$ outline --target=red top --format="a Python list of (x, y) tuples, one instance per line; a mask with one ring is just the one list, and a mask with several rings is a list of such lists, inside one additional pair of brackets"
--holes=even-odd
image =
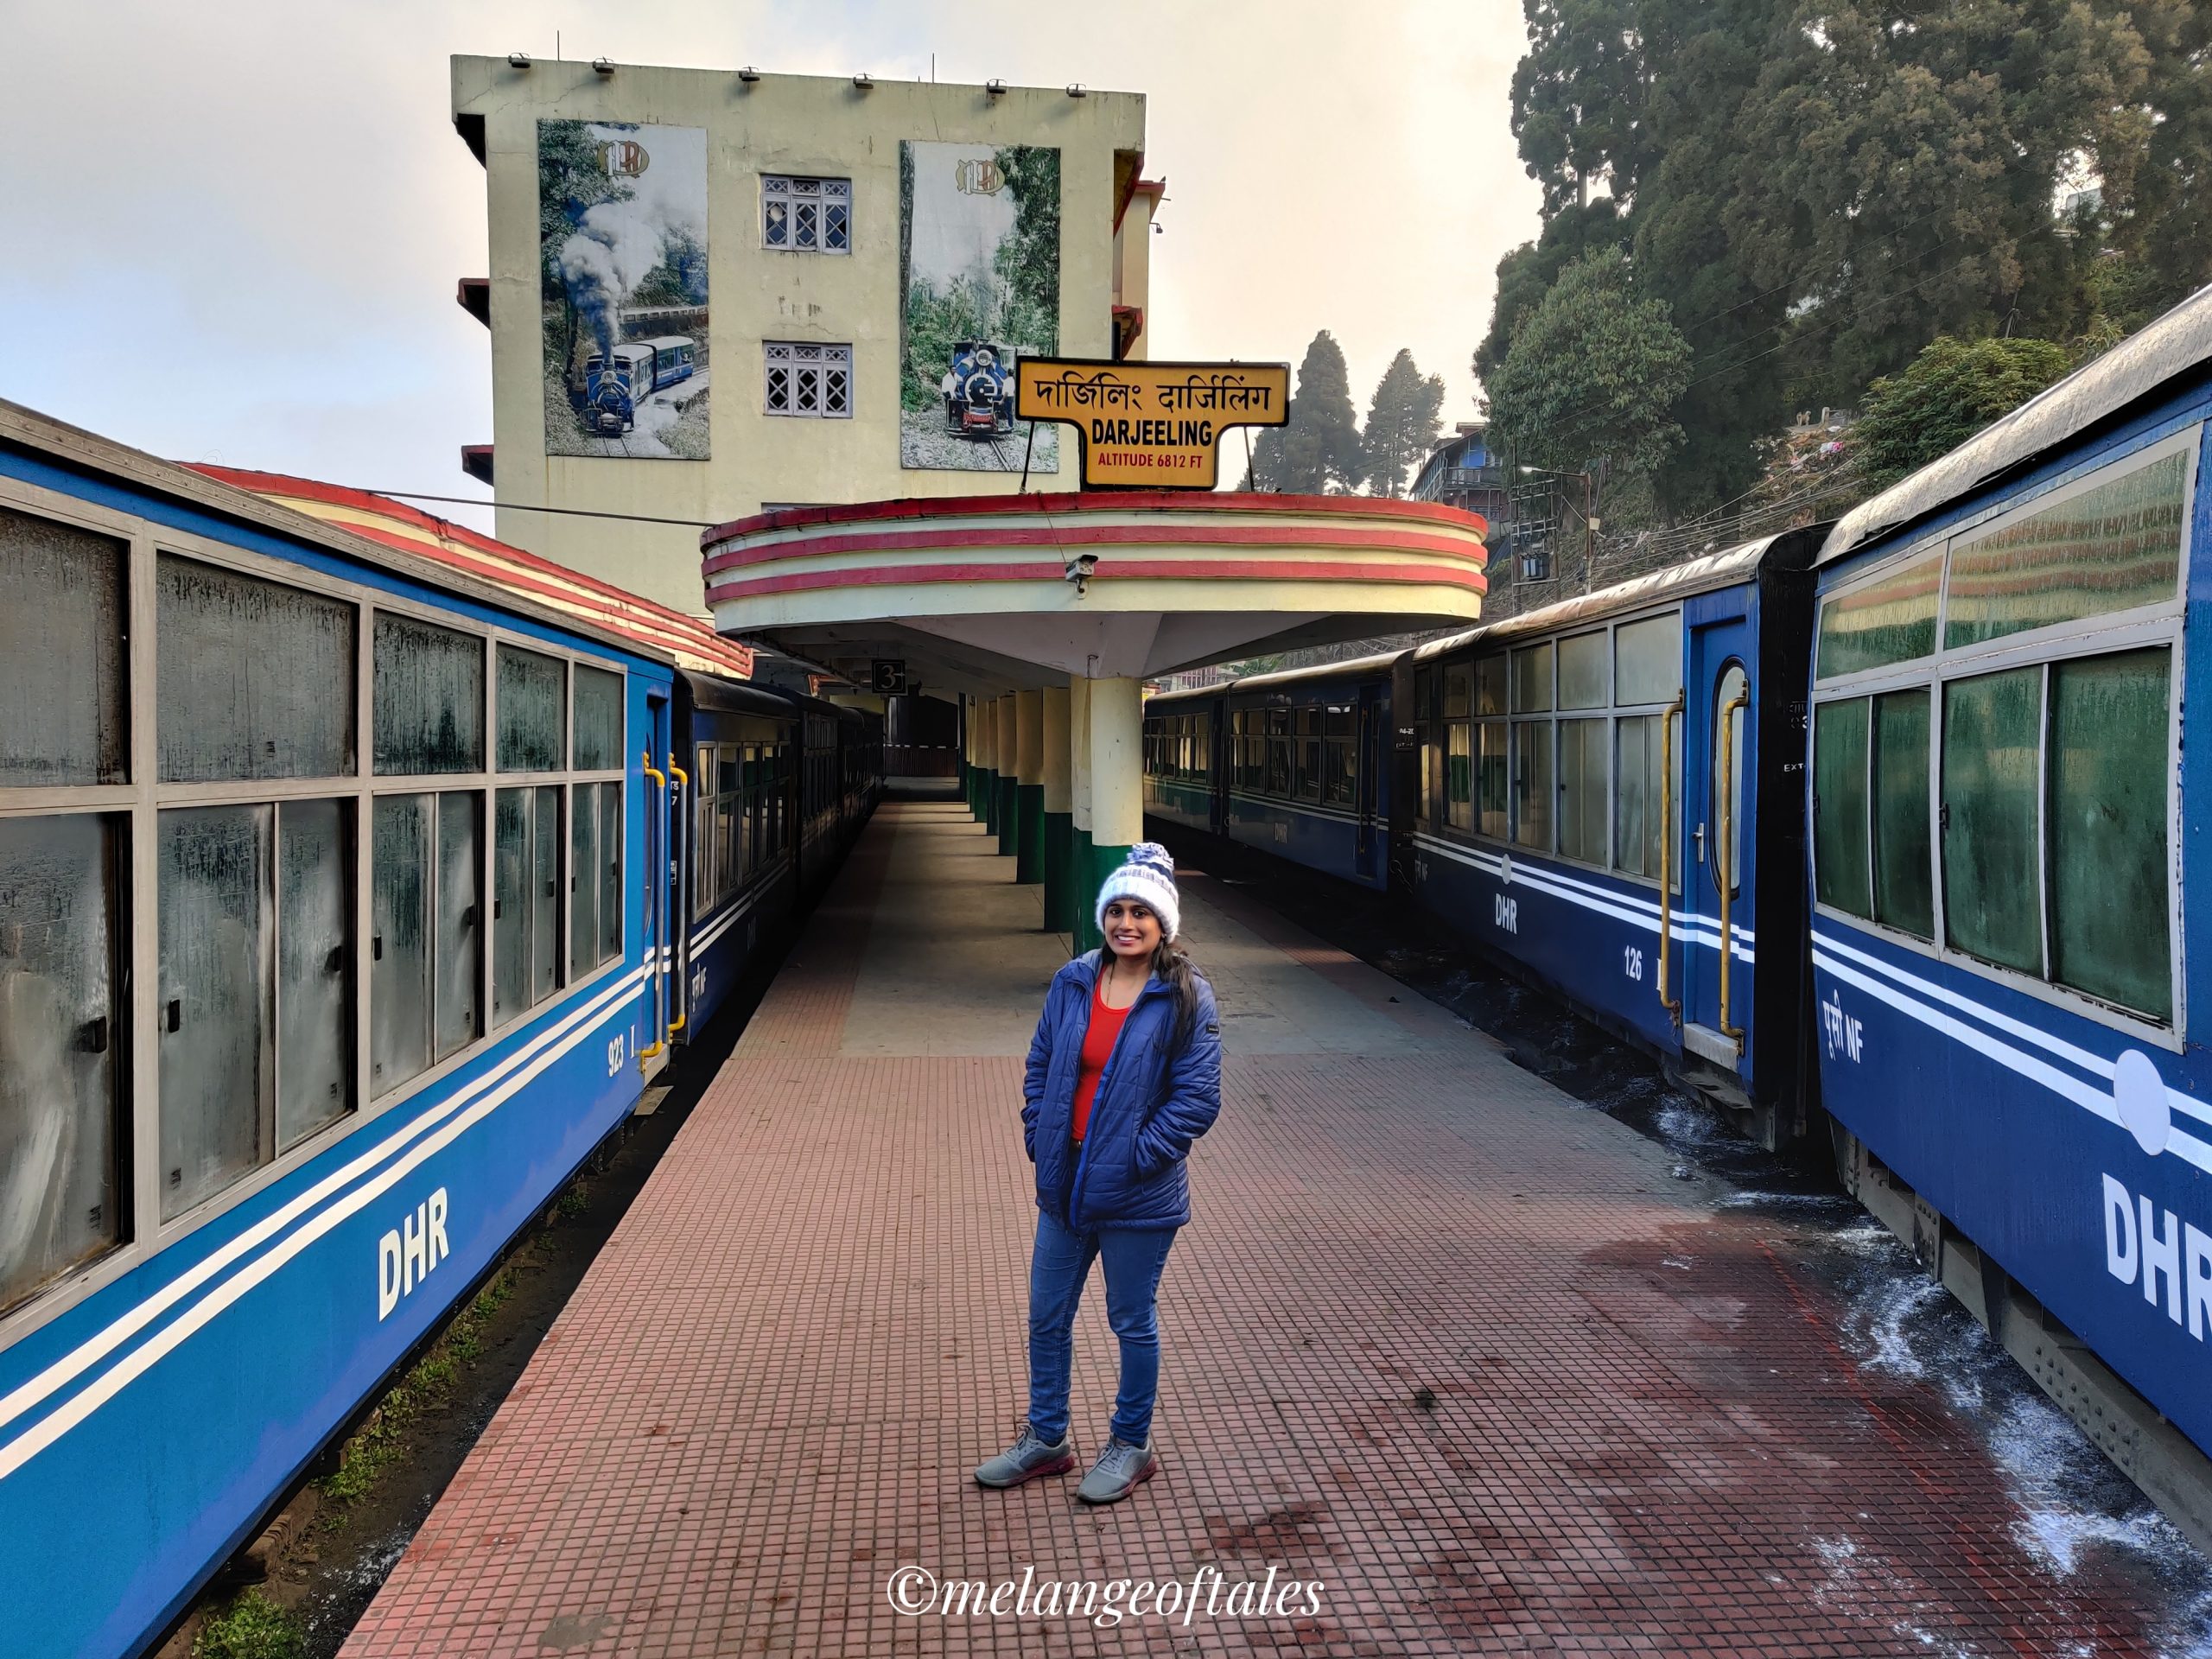
[(1115, 1009), (1103, 1002), (1104, 972), (1096, 980), (1084, 1038), (1080, 1052), (1077, 1081), (1073, 1106), (1073, 1137), (1078, 1143), (1084, 1139), (1099, 1081), (1128, 1013), (1128, 1007)]

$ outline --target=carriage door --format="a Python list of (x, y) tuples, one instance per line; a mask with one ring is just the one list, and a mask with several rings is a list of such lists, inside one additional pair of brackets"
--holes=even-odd
[[(1751, 749), (1757, 725), (1750, 671), (1753, 658), (1751, 626), (1745, 613), (1749, 592), (1737, 588), (1691, 603), (1681, 810), (1684, 877), (1675, 918), (1683, 977), (1683, 1033), (1685, 1050), (1714, 1065), (1741, 1072), (1750, 1027), (1751, 984), (1752, 801), (1745, 782), (1754, 775)], [(1724, 931), (1731, 944), (1725, 960), (1721, 950)]]
[[(674, 911), (669, 890), (671, 859), (665, 766), (672, 760), (670, 706), (664, 696), (647, 694), (648, 768), (639, 779), (642, 851), (641, 937), (646, 976), (638, 1052), (644, 1075), (650, 1079), (668, 1063), (669, 1024), (677, 1014), (669, 949)], [(655, 773), (664, 780), (658, 786)]]
[(1389, 761), (1391, 751), (1388, 697), (1372, 686), (1359, 687), (1356, 715), (1354, 768), (1357, 831), (1357, 872), (1363, 879), (1372, 880), (1382, 875), (1382, 769)]

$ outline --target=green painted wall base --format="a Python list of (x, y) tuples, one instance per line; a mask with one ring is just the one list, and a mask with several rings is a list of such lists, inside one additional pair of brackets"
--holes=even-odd
[(1020, 783), (1017, 791), (1017, 819), (1019, 834), (1015, 880), (1020, 884), (1039, 884), (1045, 880), (1044, 849), (1045, 814), (1043, 803), (1044, 787), (1039, 784)]
[(997, 839), (997, 851), (1001, 855), (1017, 855), (1020, 844), (1019, 785), (1014, 774), (1001, 774), (996, 780), (996, 810), (994, 826)]
[(995, 836), (1000, 829), (998, 775), (995, 770), (986, 769), (981, 780), (981, 791), (982, 798), (982, 810), (980, 816), (988, 833)]
[(1084, 848), (1084, 861), (1086, 867), (1086, 879), (1078, 884), (1078, 953), (1103, 945), (1103, 938), (1096, 924), (1096, 894), (1109, 876), (1127, 859), (1129, 844), (1098, 845), (1091, 842)]
[(1069, 932), (1072, 930), (1075, 910), (1071, 896), (1074, 890), (1071, 865), (1074, 833), (1071, 814), (1046, 812), (1043, 826), (1044, 925), (1047, 931)]
[(1090, 861), (1091, 843), (1089, 832), (1074, 826), (1071, 819), (1069, 847), (1069, 881), (1073, 954), (1079, 956), (1100, 944), (1093, 915), (1096, 883), (1092, 875)]

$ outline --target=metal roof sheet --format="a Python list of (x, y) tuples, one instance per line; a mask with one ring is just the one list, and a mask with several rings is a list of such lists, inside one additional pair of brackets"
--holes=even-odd
[(2088, 429), (2154, 396), (2204, 374), (2212, 354), (2212, 286), (2208, 286), (1937, 460), (1854, 508), (1836, 524), (1814, 563), (1829, 563), (1894, 531), (1916, 524), (2006, 474), (2026, 467)]
[(1479, 640), (1554, 631), (1579, 621), (1603, 617), (1739, 582), (1756, 570), (1772, 545), (1794, 532), (1783, 532), (1711, 554), (1534, 611), (1425, 643), (1414, 649), (1415, 660), (1426, 661), (1445, 655)]

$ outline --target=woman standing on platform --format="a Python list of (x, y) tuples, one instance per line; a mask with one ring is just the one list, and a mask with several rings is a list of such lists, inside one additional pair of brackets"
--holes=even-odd
[(1107, 945), (1068, 963), (1053, 978), (1027, 1058), (1022, 1124), (1029, 1155), (1035, 1166), (1039, 1217), (1032, 1263), (1029, 1417), (1014, 1444), (974, 1471), (980, 1484), (1003, 1488), (1073, 1468), (1077, 1456), (1068, 1429), (1073, 1317), (1093, 1261), (1103, 1261), (1109, 1322), (1120, 1342), (1120, 1383), (1108, 1442), (1077, 1492), (1085, 1503), (1121, 1500), (1158, 1469), (1149, 1435), (1160, 1364), (1154, 1297), (1175, 1232), (1191, 1218), (1185, 1161), (1193, 1141), (1211, 1128), (1219, 1110), (1220, 1033), (1212, 989), (1175, 943), (1180, 914), (1172, 857), (1156, 843), (1139, 843), (1099, 890), (1095, 915)]

